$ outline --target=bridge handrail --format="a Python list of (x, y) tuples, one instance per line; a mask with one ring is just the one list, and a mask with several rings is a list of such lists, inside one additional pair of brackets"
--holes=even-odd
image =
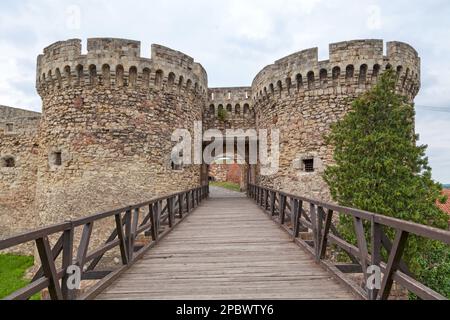
[[(88, 299), (93, 298), (140, 258), (146, 252), (153, 247), (177, 225), (209, 195), (209, 185), (198, 187), (149, 200), (145, 202), (60, 223), (40, 228), (1, 240), (0, 241), (0, 251), (35, 241), (41, 263), (38, 270), (28, 285), (14, 292), (5, 298), (5, 300), (25, 300), (44, 289), (48, 288), (50, 298), (54, 300)], [(89, 252), (94, 223), (114, 216), (115, 226), (104, 244)], [(70, 290), (66, 284), (69, 279), (67, 268), (73, 265), (79, 266), (82, 280), (99, 280), (95, 285), (80, 296), (76, 296), (76, 290)], [(120, 252), (122, 265), (115, 270), (97, 271), (96, 268), (106, 252), (110, 251), (116, 247), (120, 247)], [(152, 238), (146, 245), (136, 245), (137, 236), (143, 233)], [(74, 256), (75, 236), (75, 230), (83, 226), (75, 258)], [(56, 243), (52, 248), (48, 237), (55, 237)], [(89, 261), (89, 266), (85, 267)]]
[[(422, 299), (447, 299), (445, 297), (415, 279), (409, 271), (407, 266), (401, 259), (405, 247), (410, 234), (450, 244), (450, 231), (444, 230), (367, 211), (337, 205), (316, 200), (253, 184), (248, 184), (247, 196), (253, 199), (260, 206), (290, 234), (295, 242), (313, 255), (317, 263), (321, 264), (365, 299), (388, 299), (394, 280)], [(350, 243), (340, 236), (337, 229), (333, 223), (333, 217), (337, 214), (345, 214), (353, 217), (354, 225), (354, 231), (357, 241), (357, 246)], [(344, 251), (352, 261), (352, 264), (336, 264), (327, 258), (327, 249), (331, 243)], [(370, 266), (379, 267), (383, 275), (380, 288), (368, 289), (366, 285), (369, 275), (366, 270)], [(347, 278), (345, 273), (363, 273), (365, 282), (361, 285), (356, 284)], [(310, 241), (301, 239), (300, 231), (311, 231), (314, 238)], [(367, 243), (364, 226), (364, 222), (370, 225), (370, 250)], [(382, 228), (389, 228), (395, 230), (395, 237), (393, 243)], [(388, 254), (387, 262), (382, 261), (382, 247)]]

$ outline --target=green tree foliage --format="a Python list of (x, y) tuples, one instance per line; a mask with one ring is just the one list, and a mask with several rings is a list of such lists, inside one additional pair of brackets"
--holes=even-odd
[(218, 114), (218, 119), (223, 122), (227, 120), (228, 116), (228, 112), (224, 109), (219, 109)]
[[(436, 198), (443, 202), (441, 194), (442, 186), (431, 179), (431, 172), (425, 152), (427, 145), (417, 145), (418, 137), (414, 132), (414, 107), (403, 97), (395, 92), (396, 74), (389, 70), (384, 73), (375, 87), (354, 101), (350, 112), (340, 121), (333, 126), (327, 140), (334, 148), (334, 156), (335, 164), (326, 169), (324, 177), (330, 188), (333, 199), (342, 205), (349, 206), (439, 228), (446, 228), (448, 224), (448, 216), (435, 205)], [(450, 297), (450, 250), (448, 246), (417, 237), (410, 237), (403, 258), (417, 277), (436, 290)], [(340, 220), (340, 229), (348, 240), (354, 242), (353, 220), (349, 217), (341, 215)], [(385, 231), (392, 239), (392, 230)]]

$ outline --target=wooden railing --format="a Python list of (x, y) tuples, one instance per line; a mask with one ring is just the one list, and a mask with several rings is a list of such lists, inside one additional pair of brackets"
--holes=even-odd
[[(291, 235), (294, 241), (312, 255), (316, 261), (325, 267), (343, 283), (349, 286), (363, 299), (388, 299), (394, 281), (422, 299), (446, 299), (446, 298), (415, 279), (402, 259), (402, 255), (409, 236), (413, 235), (442, 242), (450, 246), (450, 232), (435, 228), (373, 213), (323, 202), (255, 185), (249, 183), (247, 196), (255, 200), (258, 205), (274, 220)], [(339, 234), (334, 222), (336, 215), (347, 215), (352, 217), (357, 246), (348, 242)], [(326, 257), (333, 244), (344, 251), (353, 263), (340, 264)], [(377, 266), (381, 272), (382, 278), (381, 287), (373, 286), (367, 287), (368, 278), (373, 274), (367, 272), (368, 266)], [(360, 285), (347, 276), (351, 273), (364, 274)], [(395, 236), (392, 243), (386, 233), (388, 229), (395, 231)], [(300, 232), (312, 235), (312, 240), (302, 239)], [(382, 254), (382, 247), (388, 255), (387, 261), (383, 261)], [(370, 249), (366, 237), (366, 232), (370, 234)]]
[[(39, 229), (5, 239), (0, 241), (0, 250), (11, 248), (30, 242), (35, 242), (41, 263), (39, 269), (29, 284), (5, 298), (7, 300), (25, 300), (46, 288), (51, 299), (58, 300), (89, 299), (94, 297), (111, 283), (145, 253), (154, 246), (209, 195), (209, 186), (204, 186), (173, 194), (131, 206), (70, 221)], [(76, 296), (76, 290), (70, 290), (66, 284), (70, 276), (67, 272), (68, 266), (77, 266), (81, 272), (81, 280), (100, 280), (80, 296)], [(109, 218), (115, 226), (105, 243), (99, 247), (89, 252), (92, 236), (95, 232), (94, 225)], [(121, 264), (113, 270), (98, 270), (99, 263), (105, 254), (118, 247), (120, 250)], [(143, 244), (136, 243), (137, 237), (142, 234), (148, 235), (148, 240)], [(80, 241), (76, 242), (73, 237), (77, 231), (81, 233)], [(49, 238), (56, 239), (55, 245), (51, 247)], [(75, 241), (78, 246), (74, 257)]]

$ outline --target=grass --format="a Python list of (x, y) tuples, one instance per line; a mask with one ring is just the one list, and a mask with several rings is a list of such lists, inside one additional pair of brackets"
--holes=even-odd
[[(34, 257), (30, 256), (24, 256), (9, 254), (0, 254), (0, 299), (1, 299), (9, 295), (15, 291), (27, 285), (30, 281), (24, 278), (25, 273), (27, 269), (34, 265)], [(40, 300), (40, 294), (37, 294), (33, 296), (32, 295), (31, 300)]]
[(221, 187), (230, 190), (238, 192), (240, 192), (240, 185), (232, 182), (211, 182), (210, 185), (212, 186)]

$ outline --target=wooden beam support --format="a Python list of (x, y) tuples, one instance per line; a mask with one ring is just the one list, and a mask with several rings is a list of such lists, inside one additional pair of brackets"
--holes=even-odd
[(380, 292), (379, 292), (381, 300), (387, 300), (389, 296), (393, 282), (393, 274), (397, 271), (406, 243), (409, 234), (407, 232), (397, 229), (392, 249), (388, 259), (386, 269), (384, 273), (382, 282)]
[(48, 237), (45, 237), (36, 239), (36, 244), (41, 262), (45, 277), (49, 280), (49, 287), (48, 285), (49, 294), (52, 300), (63, 300), (63, 296), (58, 277), (49, 242)]

